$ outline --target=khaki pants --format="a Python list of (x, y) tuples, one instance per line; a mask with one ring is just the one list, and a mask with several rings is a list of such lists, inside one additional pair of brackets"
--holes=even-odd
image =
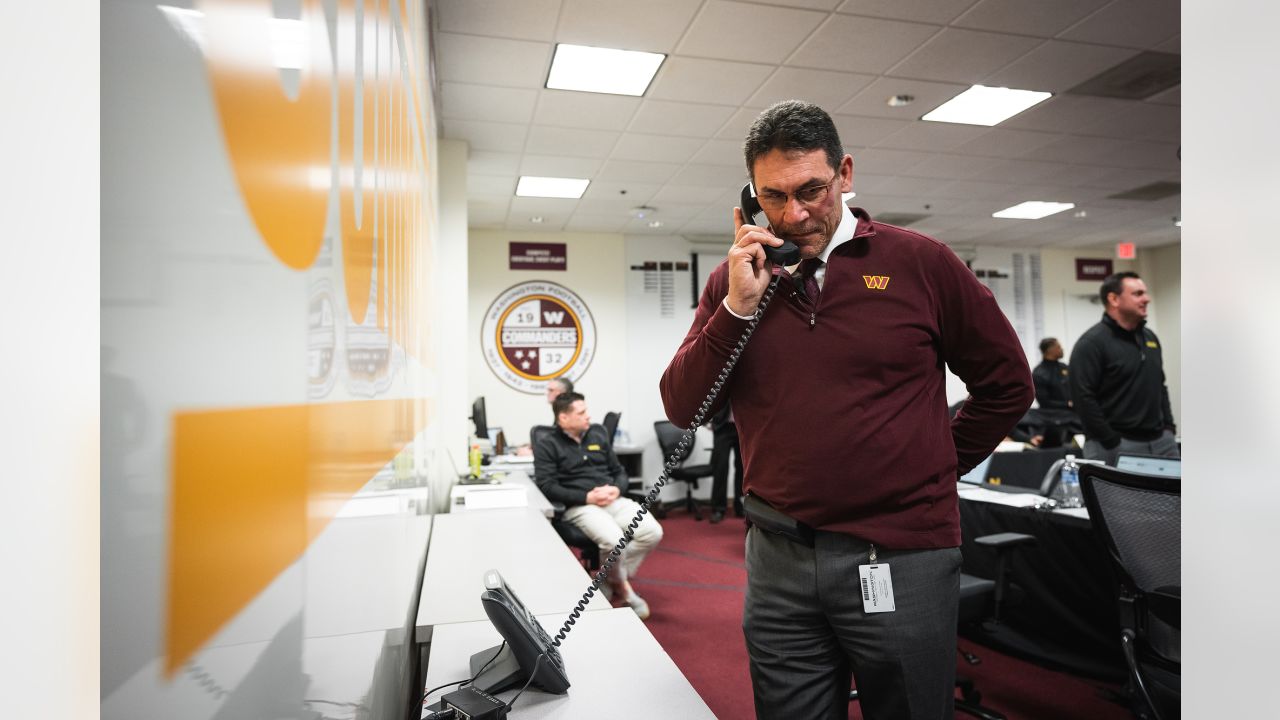
[[(640, 508), (639, 504), (627, 497), (619, 497), (607, 506), (585, 505), (568, 508), (563, 515), (563, 519), (579, 528), (600, 547), (602, 563), (621, 538), (624, 531)], [(635, 531), (633, 538), (624, 551), (620, 562), (609, 575), (619, 583), (626, 580), (635, 573), (646, 556), (662, 540), (663, 532), (659, 522), (647, 512)]]

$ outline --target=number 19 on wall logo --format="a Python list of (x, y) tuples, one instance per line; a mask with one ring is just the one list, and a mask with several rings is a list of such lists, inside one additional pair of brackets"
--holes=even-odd
[(561, 285), (545, 281), (531, 281), (516, 285), (502, 292), (486, 311), (481, 332), (482, 350), (486, 363), (496, 376), (513, 389), (530, 394), (542, 394), (547, 380), (562, 376), (576, 382), (586, 370), (594, 356), (596, 337), (594, 321), (585, 303), (574, 293)]

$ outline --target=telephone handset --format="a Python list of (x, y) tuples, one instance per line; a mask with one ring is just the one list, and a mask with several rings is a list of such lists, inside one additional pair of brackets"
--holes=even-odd
[[(801, 261), (799, 248), (793, 243), (784, 239), (781, 245), (776, 247), (761, 244), (766, 256), (775, 266), (792, 265)], [(756, 220), (756, 216), (763, 212), (757, 197), (754, 193), (750, 182), (743, 186), (741, 193), (740, 206), (745, 222), (762, 226), (767, 226), (767, 217), (763, 224)]]

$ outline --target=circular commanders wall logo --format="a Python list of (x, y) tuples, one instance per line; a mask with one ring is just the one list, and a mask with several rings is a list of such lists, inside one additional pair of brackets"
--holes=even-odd
[(486, 363), (496, 376), (509, 386), (521, 392), (532, 394), (542, 394), (547, 380), (562, 376), (576, 382), (585, 372), (594, 356), (596, 337), (594, 321), (586, 305), (575, 293), (560, 285), (545, 281), (531, 281), (516, 285), (502, 292), (489, 307), (484, 316), (481, 333), (482, 350)]

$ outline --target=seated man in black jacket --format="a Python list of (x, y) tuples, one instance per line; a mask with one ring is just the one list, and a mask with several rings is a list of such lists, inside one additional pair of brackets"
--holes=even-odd
[[(548, 499), (566, 505), (564, 520), (578, 527), (600, 547), (603, 559), (615, 546), (641, 506), (621, 493), (628, 485), (628, 476), (611, 448), (610, 439), (602, 426), (591, 423), (583, 395), (565, 391), (552, 402), (556, 430), (542, 438), (534, 448), (536, 484)], [(636, 529), (633, 538), (609, 576), (613, 591), (644, 620), (649, 616), (649, 606), (634, 590), (629, 581), (645, 557), (662, 539), (662, 527), (650, 514), (646, 514)]]

